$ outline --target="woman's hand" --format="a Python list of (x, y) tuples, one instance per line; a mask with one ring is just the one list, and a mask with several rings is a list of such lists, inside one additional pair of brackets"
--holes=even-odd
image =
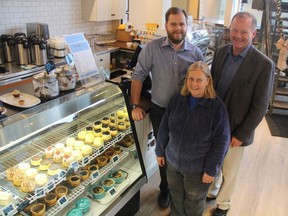
[(165, 166), (166, 160), (165, 162), (165, 157), (157, 157), (157, 161), (158, 165), (162, 167)]
[(212, 183), (214, 181), (214, 177), (210, 176), (204, 172), (204, 173), (202, 177), (202, 182), (205, 183)]
[(146, 116), (146, 112), (142, 109), (143, 108), (137, 107), (133, 109), (132, 112), (132, 117), (134, 121), (136, 121), (143, 120)]

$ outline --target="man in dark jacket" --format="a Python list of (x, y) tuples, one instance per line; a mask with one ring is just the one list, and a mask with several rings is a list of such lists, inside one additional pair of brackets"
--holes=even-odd
[[(224, 161), (222, 169), (217, 178), (220, 181), (215, 181), (211, 186), (208, 195), (211, 198), (216, 197), (217, 207), (212, 216), (226, 216), (231, 204), (231, 199), (235, 185), (237, 175), (245, 146), (252, 144), (255, 130), (263, 118), (267, 111), (272, 90), (274, 78), (274, 71), (275, 67), (273, 62), (262, 53), (253, 47), (252, 41), (256, 34), (256, 19), (252, 14), (245, 12), (239, 12), (233, 16), (230, 28), (230, 39), (232, 43), (216, 50), (213, 61), (211, 70), (215, 88), (217, 93), (226, 105), (228, 111), (231, 131), (231, 140), (230, 147)], [(219, 184), (221, 186), (219, 191)]]

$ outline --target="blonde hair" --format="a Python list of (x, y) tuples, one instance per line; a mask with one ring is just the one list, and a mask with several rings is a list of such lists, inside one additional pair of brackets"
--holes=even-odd
[(205, 89), (203, 97), (206, 98), (210, 98), (212, 99), (216, 97), (216, 93), (214, 88), (213, 86), (213, 82), (210, 70), (207, 64), (201, 61), (198, 61), (190, 65), (187, 71), (183, 87), (182, 86), (181, 92), (180, 92), (182, 96), (186, 96), (190, 95), (190, 93), (187, 86), (187, 82), (188, 76), (190, 71), (193, 71), (199, 69), (202, 71), (209, 80), (208, 84)]

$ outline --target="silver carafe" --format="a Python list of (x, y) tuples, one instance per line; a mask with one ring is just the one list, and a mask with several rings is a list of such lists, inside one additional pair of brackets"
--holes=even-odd
[(15, 39), (15, 54), (16, 64), (19, 65), (26, 65), (31, 63), (30, 52), (29, 48), (30, 46), (30, 45), (26, 37), (24, 36), (17, 36)]
[(32, 40), (32, 60), (35, 65), (40, 66), (44, 65), (47, 61), (47, 42), (43, 39), (45, 38), (39, 37), (34, 37)]
[(1, 35), (2, 45), (2, 47), (4, 51), (4, 58), (6, 63), (13, 62), (15, 60), (14, 57), (14, 53), (13, 49), (14, 43), (14, 39), (12, 35)]

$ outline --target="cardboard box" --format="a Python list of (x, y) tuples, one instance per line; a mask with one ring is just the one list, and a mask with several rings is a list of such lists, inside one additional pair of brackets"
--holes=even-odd
[(117, 41), (130, 42), (132, 42), (132, 37), (130, 36), (130, 32), (127, 32), (123, 30), (117, 30), (116, 37)]

